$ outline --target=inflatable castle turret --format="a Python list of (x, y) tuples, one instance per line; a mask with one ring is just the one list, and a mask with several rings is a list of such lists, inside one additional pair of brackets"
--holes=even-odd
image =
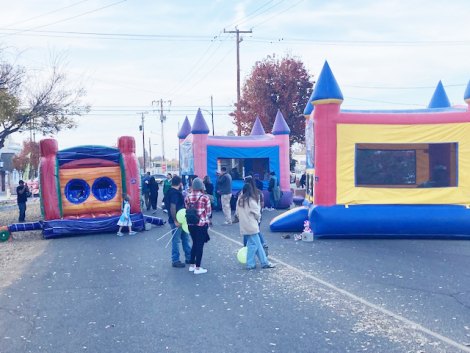
[[(196, 175), (200, 177), (209, 176), (215, 184), (216, 173), (223, 166), (229, 171), (233, 179), (233, 191), (235, 195), (244, 185), (243, 177), (247, 175), (253, 175), (260, 178), (264, 185), (265, 201), (270, 199), (267, 190), (269, 179), (269, 172), (275, 172), (283, 195), (278, 205), (279, 209), (289, 207), (292, 201), (292, 193), (290, 189), (289, 150), (289, 140), (290, 130), (281, 112), (278, 110), (271, 134), (266, 134), (259, 118), (256, 119), (251, 132), (250, 136), (209, 136), (209, 128), (199, 108), (192, 126), (186, 119), (178, 134), (180, 141), (180, 162), (182, 175)], [(266, 207), (270, 206), (268, 201)]]

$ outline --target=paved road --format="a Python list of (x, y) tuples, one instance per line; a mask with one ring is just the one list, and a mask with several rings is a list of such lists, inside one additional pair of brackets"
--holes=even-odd
[(57, 239), (50, 241), (45, 253), (33, 263), (25, 275), (11, 286), (0, 292), (0, 352), (252, 352), (470, 352), (470, 313), (470, 241), (382, 240), (323, 240), (312, 243), (298, 242), (267, 231), (269, 219), (279, 212), (267, 212), (264, 222), (264, 232), (270, 244), (270, 257), (277, 265), (277, 269), (245, 271), (234, 257), (241, 244), (237, 225), (223, 226), (221, 214), (216, 212), (210, 242), (206, 245), (203, 263), (209, 270), (208, 274), (196, 276), (183, 269), (170, 267), (170, 246), (165, 248), (169, 238), (157, 239), (169, 230), (168, 226), (153, 229), (133, 237), (127, 236), (121, 238), (108, 234)]

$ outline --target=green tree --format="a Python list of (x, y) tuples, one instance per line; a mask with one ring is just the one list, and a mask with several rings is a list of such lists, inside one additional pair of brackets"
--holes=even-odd
[(89, 111), (89, 106), (83, 105), (81, 101), (85, 94), (84, 88), (79, 87), (72, 88), (68, 84), (64, 69), (60, 64), (59, 60), (55, 59), (49, 72), (42, 72), (38, 74), (45, 78), (39, 79), (39, 76), (33, 77), (25, 68), (13, 65), (5, 61), (0, 56), (0, 149), (4, 146), (6, 138), (13, 133), (32, 129), (43, 134), (53, 134), (65, 129), (73, 128), (77, 125), (73, 118)]
[(303, 111), (311, 93), (313, 85), (309, 74), (300, 60), (288, 57), (277, 59), (273, 56), (268, 56), (267, 58), (256, 63), (242, 89), (242, 96), (240, 102), (240, 114), (237, 108), (231, 115), (240, 133), (245, 135), (250, 133), (257, 115), (268, 132), (272, 126), (279, 108), (291, 130), (290, 139), (291, 144), (295, 142), (304, 142), (305, 134), (305, 121), (303, 117)]

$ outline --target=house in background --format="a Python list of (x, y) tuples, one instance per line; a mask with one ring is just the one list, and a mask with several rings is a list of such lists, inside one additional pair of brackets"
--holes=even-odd
[(5, 146), (0, 149), (0, 197), (10, 196), (12, 191), (14, 190), (19, 180), (18, 172), (14, 170), (12, 160), (14, 156), (20, 153), (22, 148), (21, 144), (14, 142), (9, 136), (5, 142)]

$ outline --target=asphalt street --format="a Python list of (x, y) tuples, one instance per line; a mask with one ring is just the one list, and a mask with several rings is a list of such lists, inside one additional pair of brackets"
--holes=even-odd
[[(169, 235), (157, 240), (170, 230), (167, 225), (131, 236), (118, 237), (113, 234), (92, 235), (51, 240), (42, 256), (36, 259), (18, 281), (0, 292), (0, 352), (237, 352), (470, 352), (470, 241), (416, 240), (319, 240), (310, 243), (281, 238), (285, 233), (268, 232), (269, 219), (282, 211), (264, 213), (263, 231), (269, 244), (269, 258), (278, 266), (274, 269), (246, 271), (237, 261), (236, 254), (241, 245), (238, 225), (224, 226), (221, 213), (215, 213), (211, 239), (205, 246), (203, 264), (208, 270), (208, 274), (194, 275), (186, 269), (171, 268)], [(159, 210), (157, 216), (166, 217)]]

